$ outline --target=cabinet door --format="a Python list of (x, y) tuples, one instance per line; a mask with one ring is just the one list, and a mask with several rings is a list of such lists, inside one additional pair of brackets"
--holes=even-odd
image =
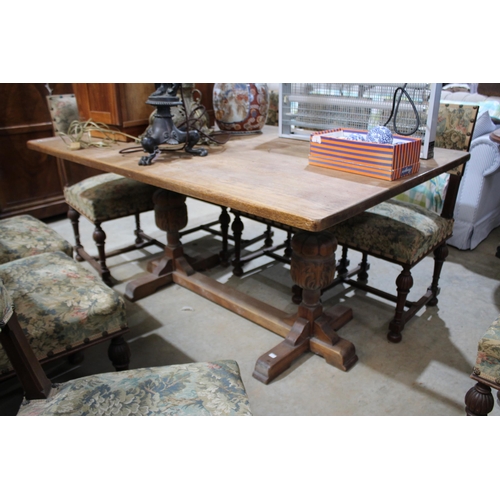
[[(73, 85), (81, 117), (85, 120), (91, 119), (95, 122), (102, 123), (134, 137), (141, 135), (147, 128), (150, 116), (155, 108), (146, 104), (148, 97), (155, 89), (154, 84), (150, 83), (102, 83), (98, 84), (92, 83), (79, 83)], [(118, 134), (115, 138), (122, 141), (129, 141), (133, 139)], [(95, 131), (94, 136), (101, 137), (99, 133)]]

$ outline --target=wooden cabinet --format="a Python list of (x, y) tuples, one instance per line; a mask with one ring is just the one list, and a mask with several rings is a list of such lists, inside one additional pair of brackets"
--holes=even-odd
[[(150, 114), (154, 111), (154, 107), (146, 104), (146, 100), (155, 89), (155, 85), (151, 83), (140, 84), (136, 83), (77, 83), (73, 86), (78, 105), (80, 117), (85, 120), (90, 119), (94, 121), (108, 125), (111, 129), (118, 130), (134, 137), (141, 135), (147, 129)], [(115, 137), (119, 140), (129, 141), (134, 140), (122, 135)]]
[[(52, 157), (26, 149), (26, 144), (28, 140), (54, 136), (50, 114), (46, 98), (48, 91), (44, 84), (12, 84), (0, 83), (0, 218), (27, 213), (41, 219), (65, 213), (67, 209), (62, 190), (65, 183), (71, 184), (89, 176), (97, 174), (96, 170), (57, 160)], [(73, 92), (72, 84), (50, 84), (54, 94), (68, 94)]]
[[(42, 219), (66, 213), (67, 209), (63, 195), (63, 185), (72, 184), (100, 172), (90, 168), (56, 159), (27, 149), (26, 144), (28, 140), (54, 136), (53, 127), (46, 98), (49, 94), (45, 84), (12, 84), (0, 83), (0, 218), (27, 213)], [(155, 89), (155, 84), (125, 84), (105, 83), (103, 84), (49, 84), (53, 91), (53, 95), (75, 93), (81, 120), (90, 119), (103, 123), (136, 137), (146, 130), (153, 107), (146, 104), (146, 100)], [(194, 84), (202, 93), (202, 102), (206, 107), (213, 126), (212, 83)]]

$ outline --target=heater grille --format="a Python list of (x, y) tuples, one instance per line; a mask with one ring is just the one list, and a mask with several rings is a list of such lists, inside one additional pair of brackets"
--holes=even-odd
[[(315, 131), (337, 128), (352, 128), (366, 130), (378, 125), (385, 125), (394, 133), (411, 136), (422, 139), (421, 158), (432, 158), (440, 94), (442, 84), (417, 83), (282, 83), (280, 87), (280, 136), (285, 137), (309, 140), (310, 134)], [(398, 106), (397, 113), (393, 112), (394, 95)], [(404, 88), (408, 96), (397, 89)]]

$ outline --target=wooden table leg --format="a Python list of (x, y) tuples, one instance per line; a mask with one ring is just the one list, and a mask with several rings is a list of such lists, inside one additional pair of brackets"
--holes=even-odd
[(294, 283), (303, 289), (302, 300), (298, 308), (297, 317), (285, 340), (259, 358), (256, 364), (253, 377), (267, 384), (291, 366), (292, 362), (305, 352), (309, 350), (324, 357), (327, 362), (346, 372), (358, 360), (353, 343), (338, 336), (336, 330), (352, 319), (352, 310), (342, 305), (338, 305), (325, 312), (320, 299), (321, 291), (333, 281), (335, 272), (335, 251), (337, 242), (330, 232), (313, 233), (301, 232), (294, 235), (292, 242), (291, 275)]
[(188, 276), (195, 272), (184, 256), (183, 246), (180, 242), (179, 231), (185, 227), (188, 221), (186, 201), (186, 196), (170, 191), (159, 189), (153, 196), (155, 211), (155, 221), (158, 227), (167, 232), (167, 244), (165, 248), (163, 258), (157, 263), (152, 272), (128, 283), (126, 287), (125, 296), (132, 301), (140, 299), (155, 293), (157, 289), (173, 281), (172, 273), (176, 270), (183, 270)]

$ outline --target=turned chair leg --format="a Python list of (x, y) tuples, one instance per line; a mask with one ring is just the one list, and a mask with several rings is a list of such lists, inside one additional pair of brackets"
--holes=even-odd
[(446, 243), (445, 243), (434, 250), (434, 260), (435, 260), (433, 277), (431, 286), (429, 288), (433, 295), (432, 299), (427, 303), (431, 306), (437, 305), (438, 301), (437, 297), (440, 291), (438, 284), (443, 264), (449, 252), (448, 247)]
[(108, 350), (108, 356), (116, 370), (119, 371), (127, 370), (129, 366), (131, 354), (129, 346), (121, 334), (120, 336), (114, 337), (111, 341)]
[(358, 274), (358, 279), (361, 281), (365, 281), (365, 283), (368, 279), (368, 271), (370, 267), (370, 265), (368, 262), (368, 255), (365, 251), (362, 254), (362, 260), (360, 264), (360, 270)]
[(98, 257), (99, 263), (101, 268), (99, 272), (103, 281), (109, 286), (112, 286), (111, 274), (106, 264), (105, 246), (106, 234), (102, 229), (100, 224), (96, 222), (95, 227), (93, 234), (93, 238), (96, 244), (98, 252)]
[(494, 406), (494, 399), (491, 393), (491, 388), (485, 384), (479, 382), (466, 393), (465, 400), (466, 407), (465, 408), (467, 416), (487, 416), (492, 410)]
[(347, 273), (350, 262), (348, 258), (348, 247), (344, 245), (342, 248), (342, 253), (341, 257), (337, 266), (337, 272), (340, 276)]
[(397, 297), (395, 315), (389, 326), (389, 332), (387, 336), (388, 340), (394, 343), (399, 343), (402, 339), (401, 333), (405, 326), (404, 317), (404, 308), (408, 294), (413, 284), (413, 279), (408, 266), (404, 266), (403, 270), (396, 280), (397, 292)]
[(141, 235), (140, 217), (140, 213), (136, 213), (135, 216), (136, 229), (135, 229), (134, 233), (136, 237), (135, 244), (138, 245), (142, 244), (144, 241)]
[(70, 206), (67, 213), (68, 218), (70, 219), (74, 234), (75, 240), (75, 244), (74, 248), (75, 252), (75, 257), (74, 255), (75, 260), (80, 261), (80, 262), (84, 260), (78, 253), (78, 249), (84, 248), (81, 244), (79, 230), (79, 222), (80, 214)]
[(236, 214), (233, 222), (231, 226), (233, 231), (234, 239), (234, 257), (232, 262), (233, 268), (233, 274), (239, 277), (243, 275), (243, 271), (241, 263), (241, 242), (242, 234), (244, 227), (243, 223), (240, 216)]
[(229, 248), (228, 248), (230, 216), (226, 207), (221, 207), (221, 213), (219, 219), (220, 228), (222, 236), (222, 249), (219, 255), (223, 266), (229, 266)]
[(273, 237), (273, 232), (271, 226), (269, 225), (267, 225), (266, 230), (264, 233), (265, 235), (264, 246), (269, 247), (271, 247), (273, 244), (273, 240), (272, 235)]

